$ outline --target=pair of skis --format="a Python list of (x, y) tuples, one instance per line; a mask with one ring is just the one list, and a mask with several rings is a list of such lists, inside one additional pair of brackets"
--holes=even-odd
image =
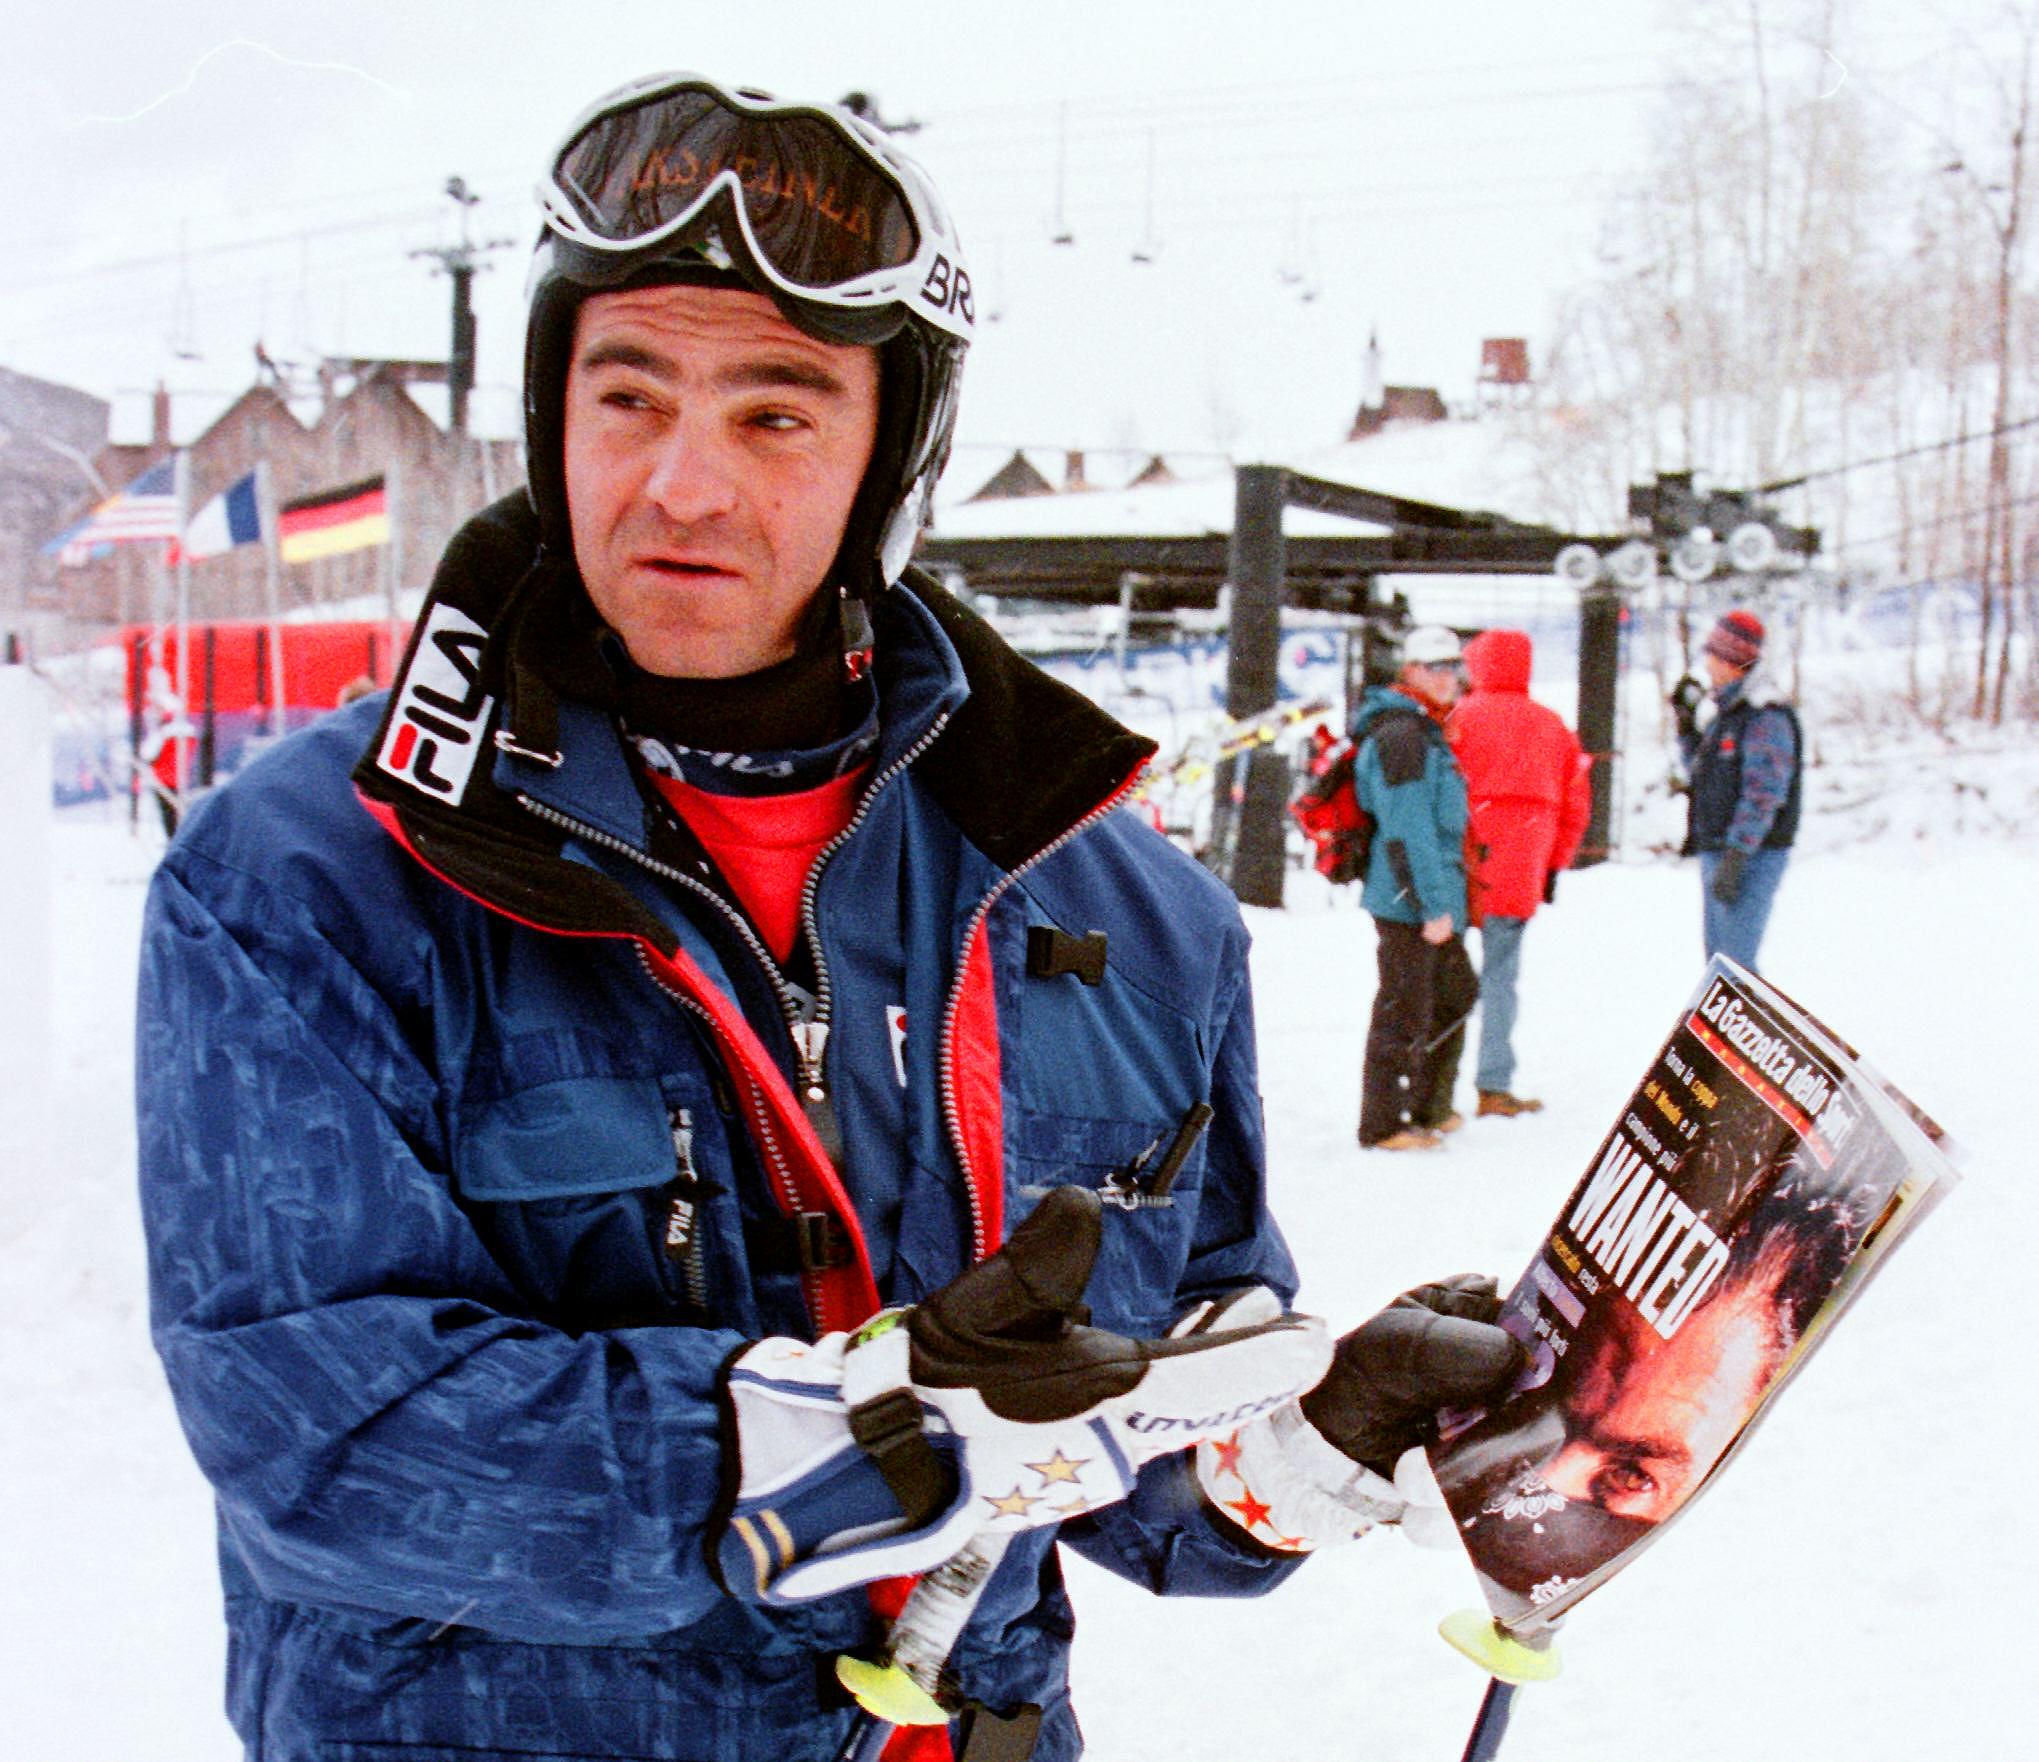
[(1144, 794), (1166, 785), (1190, 785), (1203, 781), (1228, 759), (1271, 745), (1304, 721), (1327, 714), (1331, 707), (1329, 699), (1317, 698), (1302, 703), (1278, 707), (1221, 725), (1210, 748), (1200, 748), (1196, 741), (1170, 761), (1148, 770), (1138, 792)]

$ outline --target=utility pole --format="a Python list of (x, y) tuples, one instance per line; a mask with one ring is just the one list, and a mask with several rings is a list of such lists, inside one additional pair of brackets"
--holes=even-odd
[(471, 298), (473, 276), (487, 254), (510, 247), (514, 241), (504, 238), (475, 242), (471, 236), (471, 210), (482, 199), (468, 189), (463, 178), (456, 175), (447, 180), (444, 191), (459, 207), (460, 239), (457, 245), (425, 248), (411, 252), (412, 257), (434, 260), (452, 283), (451, 344), (446, 373), (450, 396), (450, 429), (456, 436), (465, 437), (468, 429), (468, 403), (475, 379), (476, 327)]
[[(1283, 514), (1289, 498), (1290, 474), (1284, 467), (1257, 464), (1235, 466), (1235, 516), (1227, 569), (1231, 592), (1227, 648), (1226, 715), (1241, 721), (1273, 708), (1279, 696), (1280, 615), (1285, 595), (1287, 559)], [(1278, 752), (1253, 747), (1232, 760), (1229, 859), (1224, 875), (1242, 903), (1274, 907), (1283, 904), (1290, 778), (1287, 759)]]

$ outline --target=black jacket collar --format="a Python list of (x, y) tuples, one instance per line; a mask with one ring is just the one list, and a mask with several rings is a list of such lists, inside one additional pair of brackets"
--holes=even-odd
[[(489, 900), (550, 922), (561, 914), (533, 911), (561, 836), (523, 808), (496, 782), (497, 754), (506, 751), (539, 765), (559, 752), (563, 701), (614, 713), (617, 685), (594, 640), (600, 629), (575, 570), (540, 550), (536, 517), (521, 490), (468, 521), (444, 553), (376, 737), (354, 773), (357, 787), (436, 868), (427, 844), (463, 871), (448, 878)], [(1155, 747), (1020, 657), (985, 623), (930, 577), (911, 569), (894, 592), (912, 594), (954, 650), (966, 695), (941, 736), (915, 761), (915, 776), (971, 842), (1004, 869), (1028, 860), (1124, 787)], [(879, 619), (881, 644), (906, 620)], [(555, 927), (587, 928), (578, 909)], [(419, 761), (431, 741), (432, 762)]]

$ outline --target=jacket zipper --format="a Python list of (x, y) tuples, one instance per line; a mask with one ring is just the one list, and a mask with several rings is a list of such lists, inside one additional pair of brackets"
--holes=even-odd
[[(832, 989), (820, 942), (816, 910), (819, 881), (827, 863), (864, 821), (878, 793), (924, 753), (947, 726), (946, 711), (900, 757), (873, 778), (844, 829), (817, 855), (801, 894), (800, 921), (816, 966), (815, 1010), (807, 1016), (769, 953), (743, 916), (703, 882), (520, 791), (513, 799), (536, 816), (621, 855), (705, 899), (730, 922), (764, 968), (778, 1000), (800, 1062), (800, 1101), (821, 1142), (839, 1162), (841, 1141), (822, 1063), (829, 1035)], [(939, 1096), (948, 1137), (962, 1174), (970, 1218), (973, 1265), (991, 1252), (972, 1165), (962, 1130), (954, 1067), (956, 1020), (967, 976), (969, 951), (988, 913), (1013, 883), (1115, 809), (1135, 787), (1146, 764), (1142, 760), (1115, 791), (1040, 850), (1004, 874), (976, 906), (960, 941), (962, 957), (945, 1006), (939, 1065)], [(757, 1084), (707, 1009), (659, 974), (645, 945), (636, 943), (638, 962), (654, 985), (703, 1023), (725, 1054), (725, 1064), (743, 1077), (744, 1102), (756, 1140), (766, 1153), (770, 1176), (789, 1216), (802, 1210), (799, 1191)], [(802, 1270), (811, 1313), (821, 1314), (820, 1272)]]
[(877, 795), (925, 751), (946, 727), (949, 717), (945, 711), (903, 754), (870, 780), (846, 826), (819, 852), (802, 887), (799, 922), (813, 959), (816, 983), (811, 1013), (785, 979), (780, 967), (743, 914), (708, 884), (520, 791), (514, 799), (538, 817), (632, 860), (645, 869), (684, 888), (711, 905), (736, 932), (763, 969), (779, 1007), (795, 1051), (798, 1070), (797, 1092), (804, 1112), (839, 1172), (844, 1162), (844, 1147), (826, 1075), (825, 1055), (831, 1027), (832, 987), (819, 935), (816, 906), (819, 881), (828, 862), (864, 822)]
[[(803, 1208), (801, 1195), (784, 1150), (774, 1130), (760, 1088), (735, 1047), (725, 1037), (706, 1008), (659, 973), (644, 943), (632, 942), (639, 962), (651, 983), (704, 1025), (713, 1043), (722, 1051), (725, 1068), (741, 1080), (741, 1098), (754, 1139), (764, 1151), (768, 1177), (787, 1216), (797, 1215)], [(819, 1269), (802, 1269), (802, 1286), (811, 1316), (822, 1317), (825, 1309)]]
[(668, 1262), (679, 1267), (689, 1305), (699, 1313), (707, 1312), (706, 1274), (701, 1239), (701, 1208), (706, 1190), (695, 1169), (692, 1153), (692, 1121), (689, 1109), (676, 1107), (669, 1116), (676, 1172), (667, 1189), (667, 1203), (660, 1243)]
[(802, 1072), (815, 1086), (814, 1100), (828, 1102), (822, 1063), (832, 1015), (832, 984), (822, 950), (817, 913), (818, 886), (827, 864), (863, 823), (879, 792), (921, 756), (943, 732), (950, 718), (949, 712), (942, 712), (907, 750), (874, 778), (861, 796), (849, 821), (815, 858), (803, 885), (799, 908), (800, 925), (813, 957), (816, 981), (814, 1018), (806, 1025), (813, 1043), (811, 1065)]
[(955, 1036), (958, 1013), (967, 977), (970, 951), (981, 927), (992, 908), (1013, 883), (1115, 809), (1135, 787), (1145, 767), (1144, 759), (1114, 792), (1047, 845), (1004, 874), (979, 903), (968, 922), (961, 941), (961, 957), (945, 1007), (941, 1041), (939, 1091), (949, 1141), (964, 1176), (964, 1185), (970, 1210), (973, 1262), (984, 1259), (995, 1245), (987, 1242), (985, 1222), (972, 1164), (962, 1130), (955, 1078)]

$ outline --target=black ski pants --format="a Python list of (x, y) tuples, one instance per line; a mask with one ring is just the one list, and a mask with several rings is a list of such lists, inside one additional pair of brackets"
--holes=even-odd
[(1364, 1145), (1376, 1143), (1409, 1125), (1433, 1125), (1448, 1116), (1466, 1035), (1466, 1023), (1478, 999), (1478, 978), (1459, 935), (1437, 946), (1424, 941), (1419, 926), (1375, 918), (1379, 975), (1365, 1055), (1358, 1140)]

